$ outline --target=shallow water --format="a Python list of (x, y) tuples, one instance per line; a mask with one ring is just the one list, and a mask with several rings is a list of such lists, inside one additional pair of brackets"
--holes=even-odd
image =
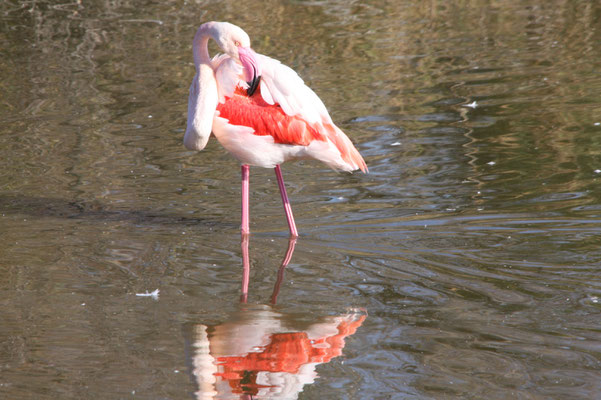
[[(516, 1), (499, 2), (261, 1), (152, 2), (104, 1), (73, 3), (11, 1), (0, 4), (0, 89), (0, 234), (0, 397), (11, 399), (186, 399), (215, 397), (305, 399), (596, 398), (601, 390), (601, 280), (598, 273), (601, 262), (601, 5), (594, 2)], [(202, 153), (188, 152), (182, 145), (188, 86), (192, 76), (191, 39), (201, 21), (226, 19), (243, 27), (253, 39), (253, 47), (295, 68), (323, 99), (337, 124), (352, 138), (368, 163), (370, 174), (338, 174), (312, 161), (285, 164), (283, 170), (301, 236), (291, 249), (273, 171), (251, 168), (251, 238), (242, 244), (239, 235), (239, 166), (213, 139)], [(245, 263), (249, 266), (247, 302), (240, 302)], [(158, 297), (140, 296), (157, 290)]]

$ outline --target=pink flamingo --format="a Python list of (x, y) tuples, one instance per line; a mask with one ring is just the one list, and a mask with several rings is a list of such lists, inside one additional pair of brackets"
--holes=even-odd
[[(251, 48), (249, 36), (239, 27), (225, 22), (207, 22), (200, 26), (195, 35), (193, 43), (193, 53), (196, 72), (191, 85), (189, 95), (187, 127), (184, 138), (184, 145), (190, 150), (203, 150), (212, 132), (219, 142), (242, 163), (242, 218), (241, 231), (243, 235), (249, 234), (249, 165), (275, 169), (277, 179), (291, 236), (298, 237), (297, 231), (281, 172), (280, 164), (288, 160), (303, 159), (315, 159), (323, 162), (335, 170), (349, 171), (360, 170), (367, 173), (367, 167), (363, 159), (350, 140), (333, 122), (321, 100), (292, 69), (269, 57), (255, 53)], [(226, 54), (209, 58), (208, 42), (211, 37)]]

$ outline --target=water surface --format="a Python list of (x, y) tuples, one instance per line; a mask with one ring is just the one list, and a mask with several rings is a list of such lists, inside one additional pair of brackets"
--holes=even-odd
[[(372, 2), (333, 1), (159, 2), (98, 1), (69, 3), (12, 1), (0, 4), (0, 122), (0, 309), (0, 397), (14, 399), (180, 399), (207, 398), (219, 387), (223, 398), (350, 399), (450, 399), (454, 398), (589, 399), (601, 392), (600, 253), (601, 217), (601, 7), (596, 2), (548, 1)], [(213, 139), (202, 153), (189, 152), (182, 146), (188, 86), (193, 74), (190, 42), (199, 23), (209, 20), (228, 20), (248, 31), (255, 49), (293, 67), (326, 103), (334, 120), (352, 138), (368, 163), (370, 174), (338, 174), (312, 161), (285, 164), (283, 170), (301, 236), (290, 253), (286, 224), (273, 171), (251, 168), (251, 235), (247, 255), (239, 234), (239, 166)], [(246, 303), (239, 302), (246, 263), (249, 283)], [(138, 296), (159, 289), (158, 298)], [(251, 363), (237, 371), (232, 363)], [(213, 377), (221, 383), (204, 386)]]

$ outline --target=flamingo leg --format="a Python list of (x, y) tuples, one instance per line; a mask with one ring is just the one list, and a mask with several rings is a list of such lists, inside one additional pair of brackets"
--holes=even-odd
[(298, 233), (296, 227), (290, 204), (283, 179), (280, 166), (278, 164), (275, 168), (275, 171), (282, 200), (291, 236), (294, 237), (298, 237)]
[(243, 262), (242, 286), (240, 300), (241, 303), (246, 303), (248, 298), (249, 277), (250, 271), (249, 248), (249, 235), (242, 235), (241, 246)]
[(242, 218), (241, 227), (241, 234), (244, 236), (250, 234), (249, 227), (249, 165), (241, 165), (242, 185), (242, 211), (241, 220)]

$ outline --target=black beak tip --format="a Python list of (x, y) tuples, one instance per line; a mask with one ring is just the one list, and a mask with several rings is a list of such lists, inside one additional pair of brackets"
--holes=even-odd
[(247, 81), (248, 87), (249, 86), (247, 90), (247, 94), (249, 97), (253, 95), (259, 86), (260, 80), (261, 80), (261, 76), (260, 75), (258, 76), (253, 76), (253, 77), (252, 81), (248, 82)]

